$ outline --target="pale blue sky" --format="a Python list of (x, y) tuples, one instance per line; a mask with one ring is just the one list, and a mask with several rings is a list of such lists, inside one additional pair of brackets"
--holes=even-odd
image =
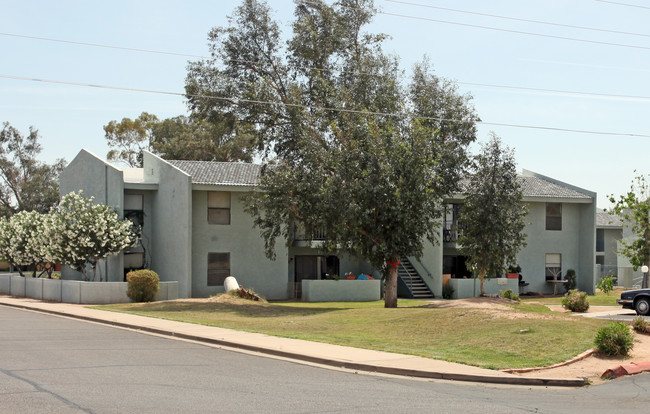
[[(643, 0), (623, 0), (619, 3), (642, 5), (638, 8), (596, 0), (413, 0), (402, 2), (376, 0), (381, 11), (370, 29), (391, 36), (384, 49), (400, 56), (404, 69), (428, 54), (438, 75), (459, 81), (460, 90), (474, 95), (474, 104), (483, 122), (643, 135), (647, 137), (627, 137), (487, 125), (480, 125), (479, 141), (485, 141), (492, 130), (516, 151), (517, 165), (599, 193), (599, 206), (606, 206), (605, 195), (627, 191), (635, 172), (650, 174), (650, 130), (647, 114), (650, 104), (650, 8)], [(207, 33), (212, 27), (223, 25), (239, 1), (231, 0), (196, 1), (71, 1), (0, 0), (1, 22), (0, 48), (2, 52), (1, 75), (183, 93), (188, 57), (153, 54), (7, 36), (11, 34), (207, 56)], [(40, 130), (44, 151), (42, 158), (48, 161), (63, 157), (69, 162), (82, 147), (104, 157), (107, 151), (102, 127), (111, 120), (138, 116), (143, 110), (164, 118), (187, 113), (183, 97), (36, 82), (0, 77), (0, 122), (8, 121), (26, 134), (30, 125)], [(418, 6), (408, 3), (644, 35), (620, 34), (517, 21)], [(292, 20), (293, 1), (269, 0), (282, 24)], [(477, 86), (466, 83), (499, 85), (616, 95), (610, 97)], [(618, 44), (608, 45), (556, 38), (550, 36)], [(535, 33), (546, 36), (532, 36), (512, 31)], [(509, 31), (491, 30), (474, 26), (485, 26)]]

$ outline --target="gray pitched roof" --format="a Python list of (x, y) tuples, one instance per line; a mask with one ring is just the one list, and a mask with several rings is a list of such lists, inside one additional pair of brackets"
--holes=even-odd
[(616, 215), (612, 215), (601, 211), (596, 212), (596, 227), (622, 227), (623, 223), (620, 217)]
[[(193, 184), (204, 184), (238, 186), (254, 186), (258, 184), (262, 166), (258, 164), (233, 162), (192, 161), (180, 160), (169, 160), (168, 162), (191, 176)], [(522, 187), (524, 197), (544, 197), (590, 199), (588, 195), (538, 177), (524, 176), (518, 176)], [(462, 188), (466, 185), (467, 181), (463, 180)]]
[(572, 189), (543, 179), (538, 177), (526, 176), (519, 176), (520, 182), (524, 197), (543, 197), (566, 198), (571, 198), (588, 199), (592, 197)]
[(193, 184), (206, 184), (236, 186), (256, 186), (260, 176), (261, 166), (257, 164), (247, 163), (223, 162), (201, 161), (169, 160), (168, 162), (191, 176)]

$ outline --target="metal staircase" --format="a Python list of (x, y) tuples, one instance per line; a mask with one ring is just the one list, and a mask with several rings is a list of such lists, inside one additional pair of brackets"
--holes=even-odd
[(398, 269), (399, 283), (410, 292), (410, 297), (416, 299), (427, 299), (434, 298), (433, 294), (418, 272), (407, 257), (401, 257)]

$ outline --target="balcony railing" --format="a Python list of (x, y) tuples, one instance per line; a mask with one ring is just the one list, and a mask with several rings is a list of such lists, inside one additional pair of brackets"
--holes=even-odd
[(306, 227), (300, 224), (296, 224), (294, 227), (294, 241), (321, 241), (325, 240), (325, 233), (324, 228), (320, 227), (313, 229), (310, 231), (307, 230)]
[(461, 235), (462, 237), (463, 226), (457, 221), (444, 221), (443, 226), (443, 242), (447, 243), (452, 242), (456, 242)]

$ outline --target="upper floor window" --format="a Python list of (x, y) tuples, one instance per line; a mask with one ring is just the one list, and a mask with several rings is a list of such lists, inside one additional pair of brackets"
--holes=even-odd
[(596, 251), (599, 252), (604, 252), (605, 250), (605, 244), (604, 229), (597, 229), (596, 232)]
[(546, 203), (546, 230), (562, 230), (562, 203)]
[(208, 192), (208, 224), (230, 225), (231, 192), (229, 192)]

